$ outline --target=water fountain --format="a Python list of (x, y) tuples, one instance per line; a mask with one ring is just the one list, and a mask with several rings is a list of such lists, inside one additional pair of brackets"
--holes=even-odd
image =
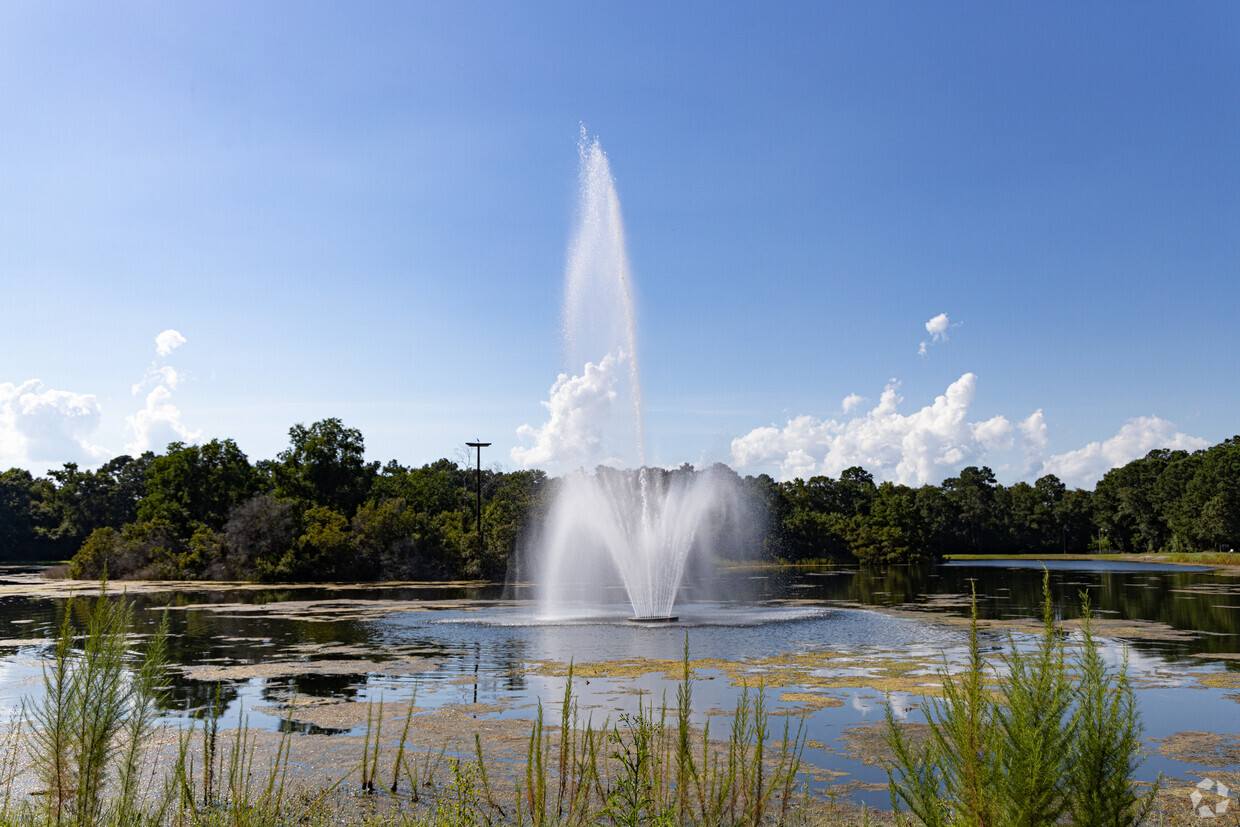
[[(587, 141), (583, 132), (581, 147), (581, 198), (578, 224), (569, 248), (564, 299), (564, 356), (570, 366), (586, 366), (580, 377), (561, 374), (548, 407), (566, 423), (555, 446), (554, 463), (577, 469), (559, 479), (542, 535), (531, 543), (530, 575), (535, 583), (543, 617), (561, 617), (597, 613), (617, 604), (620, 587), (637, 622), (675, 621), (673, 608), (690, 567), (699, 572), (710, 568), (707, 550), (733, 513), (734, 476), (719, 470), (698, 472), (686, 467), (672, 471), (647, 467), (633, 294), (618, 198), (609, 163), (597, 140)], [(556, 408), (557, 389), (571, 388), (593, 388), (595, 393), (582, 392), (575, 403)], [(580, 468), (601, 456), (605, 459), (592, 473)]]

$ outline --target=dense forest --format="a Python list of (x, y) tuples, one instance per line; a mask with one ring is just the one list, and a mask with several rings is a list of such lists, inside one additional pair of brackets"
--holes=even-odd
[[(163, 455), (120, 456), (89, 472), (70, 462), (40, 478), (16, 467), (0, 474), (0, 561), (70, 560), (70, 576), (127, 578), (247, 579), (267, 582), (436, 578), (502, 578), (524, 538), (539, 526), (558, 481), (539, 471), (481, 471), (483, 533), (478, 536), (474, 469), (446, 459), (417, 468), (365, 461), (363, 435), (335, 418), (290, 428), (290, 445), (274, 459), (252, 463), (232, 440), (213, 440), (201, 445), (170, 444)], [(848, 468), (836, 479), (823, 476), (778, 483), (766, 475), (743, 478), (719, 464), (706, 471), (726, 476), (746, 509), (735, 547), (753, 558), (779, 560), (827, 559), (878, 563), (932, 560), (950, 553), (1068, 553), (1092, 551), (1200, 551), (1240, 545), (1240, 440), (1239, 436), (1198, 452), (1158, 450), (1107, 473), (1092, 491), (1069, 489), (1053, 475), (1008, 486), (998, 484), (990, 468), (969, 467), (938, 485), (877, 484), (864, 468)], [(665, 474), (704, 474), (687, 465)]]

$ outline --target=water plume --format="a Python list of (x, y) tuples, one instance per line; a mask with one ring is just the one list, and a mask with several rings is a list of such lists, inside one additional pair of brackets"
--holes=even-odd
[[(731, 512), (735, 475), (715, 470), (700, 473), (687, 466), (673, 471), (647, 467), (634, 295), (619, 199), (608, 159), (597, 140), (588, 140), (583, 129), (580, 146), (580, 204), (576, 227), (568, 249), (563, 306), (563, 357), (574, 373), (562, 372), (551, 390), (548, 421), (538, 430), (524, 425), (518, 433), (534, 439), (533, 447), (513, 449), (513, 459), (528, 465), (541, 464), (573, 469), (557, 481), (541, 536), (534, 539), (527, 554), (528, 575), (533, 579), (543, 616), (587, 615), (626, 600), (636, 618), (669, 618), (689, 570), (709, 570), (709, 548)], [(593, 473), (582, 469), (602, 459)]]

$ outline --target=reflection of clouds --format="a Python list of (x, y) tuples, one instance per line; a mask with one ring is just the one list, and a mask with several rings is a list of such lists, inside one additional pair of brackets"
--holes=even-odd
[(43, 668), (44, 662), (25, 653), (20, 653), (0, 660), (0, 725), (6, 725), (22, 713), (22, 708), (31, 709), (32, 705), (43, 693)]
[(919, 706), (919, 703), (912, 694), (901, 692), (894, 692), (889, 695), (888, 701), (891, 707), (893, 715), (897, 720), (905, 720), (911, 711)]
[(861, 713), (863, 717), (868, 717), (871, 712), (881, 712), (883, 708), (883, 704), (877, 700), (868, 696), (857, 694), (852, 697), (850, 706), (855, 710)]
[[(1107, 666), (1117, 671), (1126, 666), (1129, 678), (1160, 686), (1172, 687), (1189, 685), (1192, 681), (1190, 677), (1168, 671), (1168, 663), (1160, 657), (1143, 653), (1130, 647), (1123, 640), (1096, 638), (1099, 653)], [(1079, 634), (1074, 634), (1074, 640), (1079, 644)]]
[(903, 721), (907, 719), (912, 711), (917, 709), (920, 703), (915, 695), (901, 691), (894, 691), (882, 697), (859, 693), (853, 695), (850, 702), (851, 708), (867, 719), (873, 713), (880, 717), (885, 715), (885, 708), (890, 704), (893, 716), (896, 720)]

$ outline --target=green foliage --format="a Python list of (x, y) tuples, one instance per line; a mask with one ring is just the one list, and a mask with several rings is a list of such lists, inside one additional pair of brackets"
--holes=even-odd
[(920, 561), (925, 553), (925, 545), (919, 534), (915, 492), (906, 486), (885, 482), (878, 487), (867, 514), (855, 516), (850, 525), (848, 538), (850, 551), (861, 563), (872, 564), (915, 562)]
[(138, 505), (138, 517), (140, 521), (162, 520), (172, 524), (179, 535), (188, 539), (197, 523), (218, 530), (223, 527), (232, 508), (246, 500), (256, 491), (258, 480), (248, 460), (232, 440), (213, 440), (201, 446), (171, 443), (166, 454), (152, 459), (147, 474), (146, 494)]
[(744, 687), (733, 715), (729, 738), (723, 743), (711, 738), (709, 720), (700, 733), (691, 728), (692, 684), (686, 638), (683, 679), (674, 711), (639, 697), (637, 712), (622, 714), (615, 724), (604, 723), (600, 732), (588, 721), (581, 726), (573, 693), (571, 666), (562, 704), (557, 764), (552, 765), (548, 758), (557, 753), (544, 723), (541, 703), (529, 738), (517, 823), (535, 825), (559, 824), (668, 825), (759, 825), (765, 823), (788, 823), (804, 746), (804, 731), (787, 721), (771, 755), (764, 689)]
[(419, 557), (426, 544), (426, 528), (419, 516), (402, 498), (397, 497), (381, 501), (371, 500), (361, 506), (350, 523), (357, 552), (356, 562), (359, 580), (382, 572), (397, 578), (415, 577), (425, 574)]
[(1012, 810), (1008, 815), (1009, 822), (1018, 827), (1031, 827), (1056, 823), (1068, 805), (1062, 790), (1064, 768), (1075, 765), (1070, 756), (1077, 734), (1077, 722), (1071, 715), (1073, 692), (1065, 665), (1063, 638), (1055, 624), (1048, 572), (1044, 571), (1043, 588), (1042, 633), (1031, 653), (1024, 652), (1010, 636), (1008, 651), (1004, 658), (1008, 670), (1000, 685), (1004, 702), (996, 708), (1000, 737), (997, 742), (1000, 797)]
[[(106, 568), (113, 578), (264, 579), (502, 578), (525, 537), (545, 518), (557, 481), (538, 471), (481, 471), (482, 532), (479, 536), (474, 499), (475, 471), (445, 459), (416, 468), (365, 462), (362, 434), (333, 418), (290, 429), (290, 448), (253, 466), (231, 440), (215, 440), (198, 447), (173, 442), (164, 455), (121, 456), (90, 473), (70, 463), (43, 479), (16, 468), (0, 474), (0, 559), (72, 557), (73, 576), (96, 577)], [(697, 474), (716, 474), (737, 497), (726, 506), (735, 519), (708, 542), (717, 556), (726, 559), (831, 560), (876, 565), (918, 563), (964, 552), (1005, 554), (1082, 552), (1098, 537), (1121, 550), (1219, 551), (1240, 545), (1240, 437), (1234, 437), (1202, 452), (1158, 450), (1108, 473), (1093, 492), (1068, 488), (1053, 475), (1004, 487), (989, 468), (967, 467), (941, 484), (915, 488), (889, 482), (878, 485), (862, 467), (846, 468), (837, 480), (824, 475), (778, 483), (766, 475), (741, 479), (727, 466), (658, 470), (668, 481)]]
[(1153, 805), (1158, 784), (1141, 796), (1134, 787), (1133, 777), (1141, 761), (1141, 725), (1133, 690), (1128, 680), (1126, 660), (1118, 671), (1112, 671), (1105, 664), (1092, 631), (1088, 594), (1082, 593), (1082, 650), (1077, 662), (1079, 674), (1078, 704), (1073, 720), (1074, 737), (1069, 754), (1067, 785), (1068, 809), (1076, 827), (1134, 827), (1141, 824)]
[(123, 455), (109, 461), (94, 472), (81, 471), (75, 463), (67, 463), (59, 470), (51, 471), (48, 475), (55, 484), (54, 494), (48, 502), (54, 525), (45, 530), (45, 536), (67, 555), (72, 553), (95, 528), (106, 527), (119, 529), (137, 518), (138, 503), (146, 494), (146, 476), (154, 456), (150, 451), (136, 458)]
[(119, 532), (107, 527), (95, 530), (70, 561), (69, 575), (75, 578), (96, 579), (107, 573), (173, 579), (197, 576), (200, 570), (187, 542), (180, 537), (174, 525), (161, 519), (128, 524)]
[(1090, 625), (1088, 601), (1083, 597), (1082, 647), (1075, 661), (1076, 682), (1065, 660), (1063, 637), (1054, 619), (1048, 576), (1044, 576), (1043, 630), (1032, 651), (1022, 651), (1011, 637), (1004, 659), (1007, 669), (997, 675), (993, 694), (977, 631), (975, 599), (966, 667), (961, 675), (942, 668), (943, 699), (930, 704), (926, 715), (930, 734), (920, 747), (909, 742), (888, 704), (886, 711), (887, 739), (895, 760), (888, 770), (892, 802), (907, 808), (926, 826), (969, 825), (980, 827), (1051, 827), (1068, 814), (1073, 825), (1136, 827), (1150, 810), (1157, 787), (1143, 795), (1137, 792), (1134, 776), (1141, 761), (1140, 742), (1141, 727), (1125, 666), (1114, 672), (1105, 666)]
[(366, 463), (364, 456), (364, 438), (359, 430), (345, 427), (339, 418), (330, 418), (315, 423), (308, 428), (299, 423), (290, 428), (290, 447), (279, 454), (275, 472), (276, 492), (279, 496), (303, 501), (332, 509), (350, 518), (368, 495), (378, 470), (378, 463)]
[(55, 493), (53, 486), (46, 480), (36, 480), (27, 470), (14, 468), (0, 474), (0, 560), (32, 560), (56, 554), (57, 548), (48, 535), (53, 526), (52, 510)]
[(73, 579), (100, 578), (109, 567), (109, 562), (117, 558), (120, 546), (120, 537), (118, 532), (108, 526), (94, 530), (70, 562), (69, 575)]
[(300, 533), (300, 516), (296, 504), (289, 500), (280, 500), (268, 494), (258, 494), (233, 509), (223, 531), (225, 554), (223, 575), (237, 579), (249, 579), (257, 576), (260, 570), (274, 567)]
[[(45, 819), (56, 824), (90, 825), (119, 820), (118, 814), (134, 810), (141, 770), (142, 750), (154, 727), (161, 698), (160, 688), (166, 663), (166, 622), (161, 624), (134, 668), (129, 668), (127, 639), (132, 617), (128, 601), (110, 599), (104, 587), (94, 601), (81, 650), (74, 648), (75, 631), (71, 624), (72, 611), (66, 611), (51, 663), (44, 671), (44, 696), (34, 711), (34, 765), (45, 790)], [(106, 797), (110, 783), (116, 792), (113, 798)]]
[(355, 547), (348, 522), (342, 514), (326, 506), (312, 506), (303, 516), (303, 532), (277, 560), (258, 559), (258, 580), (266, 582), (297, 581), (328, 581), (341, 578), (351, 564)]

